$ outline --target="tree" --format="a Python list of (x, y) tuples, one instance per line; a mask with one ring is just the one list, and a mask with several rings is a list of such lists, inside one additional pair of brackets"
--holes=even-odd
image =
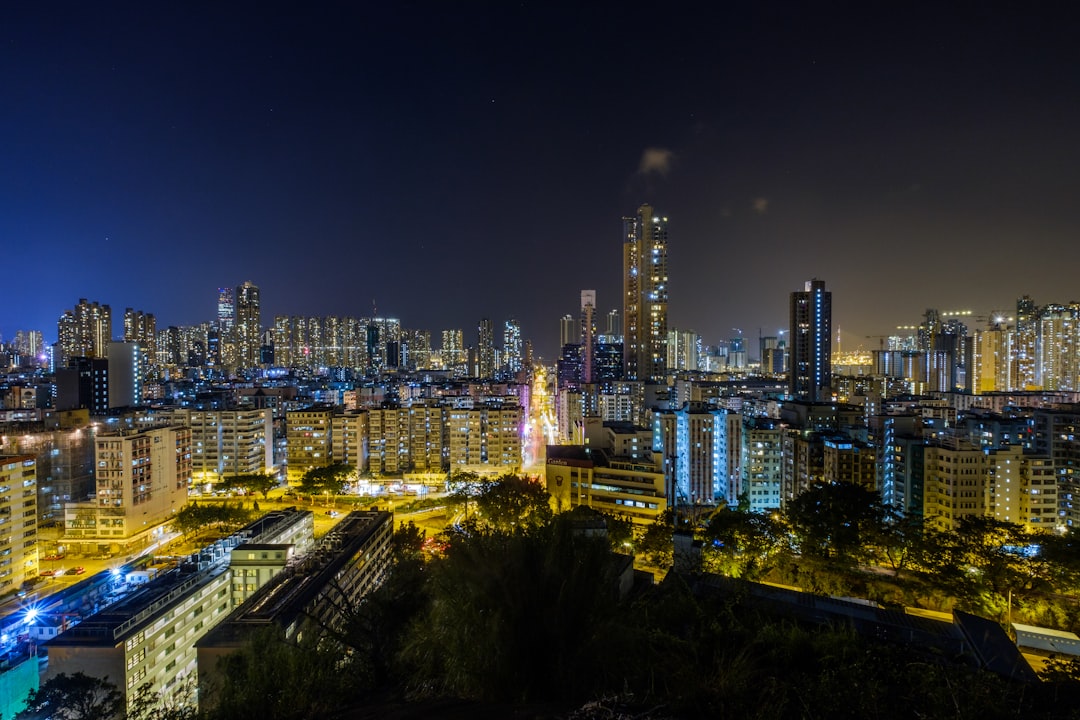
[(785, 530), (773, 516), (736, 510), (721, 509), (712, 515), (703, 532), (706, 550), (706, 561), (715, 566), (722, 574), (754, 580), (767, 573), (774, 558), (787, 547)]
[(233, 505), (227, 503), (202, 505), (193, 502), (185, 506), (171, 519), (170, 523), (174, 530), (183, 534), (193, 533), (193, 539), (197, 539), (202, 530), (215, 526), (221, 529), (233, 529), (238, 528), (250, 521), (252, 513), (243, 509), (240, 503)]
[(118, 688), (106, 678), (98, 678), (77, 672), (71, 675), (61, 673), (42, 684), (39, 688), (30, 690), (26, 699), (26, 708), (16, 716), (16, 720), (27, 720), (38, 717), (47, 716), (61, 720), (109, 720), (123, 717), (124, 697)]
[(230, 477), (224, 481), (232, 487), (240, 488), (251, 494), (261, 493), (266, 500), (270, 490), (277, 486), (278, 482), (276, 476), (270, 473), (251, 473), (247, 474), (242, 474)]
[(484, 481), (476, 498), (477, 510), (486, 525), (503, 532), (525, 531), (547, 524), (551, 520), (553, 513), (551, 508), (550, 497), (542, 483), (513, 475), (506, 475), (495, 481)]
[(670, 508), (656, 518), (654, 522), (647, 526), (642, 536), (638, 542), (638, 549), (648, 562), (657, 567), (663, 568), (670, 567), (673, 560), (674, 546), (674, 516)]
[(869, 539), (884, 537), (891, 515), (876, 492), (849, 482), (817, 483), (794, 498), (787, 506), (786, 515), (802, 554), (819, 557), (843, 564), (852, 563), (869, 557)]
[[(215, 669), (217, 674), (207, 678), (205, 698), (209, 717), (222, 720), (266, 720), (270, 718), (327, 718), (356, 697), (356, 678), (349, 670), (347, 657), (336, 643), (324, 641), (326, 636), (315, 626), (298, 634), (298, 640), (294, 641), (286, 637), (281, 629), (271, 624), (252, 633), (240, 649), (222, 657)], [(204, 700), (200, 694), (200, 710)]]
[(412, 685), (425, 691), (486, 700), (517, 701), (548, 700), (589, 690), (596, 677), (597, 653), (610, 636), (616, 601), (614, 570), (619, 566), (603, 538), (576, 533), (573, 519), (564, 513), (530, 533), (491, 531), (451, 536), (451, 546), (445, 558), (429, 564), (430, 581), (426, 584), (431, 597), (423, 616), (412, 623), (402, 654), (414, 670)]
[(342, 493), (348, 480), (354, 473), (352, 466), (342, 463), (335, 463), (328, 466), (310, 468), (303, 476), (298, 490), (303, 494), (309, 495), (313, 504), (317, 495), (337, 496)]

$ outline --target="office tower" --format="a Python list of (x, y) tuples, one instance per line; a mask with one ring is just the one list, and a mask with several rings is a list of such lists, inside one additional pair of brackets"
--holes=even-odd
[(223, 287), (218, 289), (217, 316), (217, 328), (222, 331), (226, 337), (230, 337), (235, 324), (236, 314), (236, 307), (234, 291), (233, 287)]
[(629, 380), (660, 381), (666, 373), (667, 312), (668, 308), (667, 243), (667, 217), (653, 216), (653, 208), (646, 204), (641, 206), (636, 216), (623, 218), (623, 296), (625, 377)]
[(520, 325), (516, 319), (510, 319), (505, 322), (504, 329), (504, 365), (510, 378), (516, 377), (523, 368), (522, 342)]
[(580, 335), (582, 347), (582, 380), (586, 383), (594, 383), (594, 359), (596, 339), (595, 317), (596, 299), (596, 290), (581, 290), (581, 319), (580, 323), (581, 331)]
[(495, 358), (494, 332), (492, 321), (487, 318), (482, 318), (478, 324), (477, 361), (477, 377), (482, 378), (490, 378), (494, 377), (496, 365)]
[(249, 281), (236, 288), (236, 313), (235, 336), (237, 351), (237, 363), (244, 368), (253, 368), (259, 365), (259, 351), (261, 344), (260, 309), (260, 297), (258, 288)]
[(790, 333), (789, 392), (793, 398), (822, 403), (831, 399), (831, 292), (825, 290), (825, 282), (816, 279), (807, 282), (803, 291), (792, 292), (790, 298)]
[(74, 310), (65, 311), (58, 321), (58, 339), (62, 357), (59, 362), (65, 365), (74, 357), (104, 358), (108, 356), (108, 344), (112, 338), (112, 329), (111, 308), (107, 305), (100, 305), (96, 302), (90, 303), (85, 299), (80, 299)]

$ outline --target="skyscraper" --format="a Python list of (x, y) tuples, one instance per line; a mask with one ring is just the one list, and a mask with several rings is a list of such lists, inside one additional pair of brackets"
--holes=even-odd
[(258, 287), (248, 281), (236, 288), (236, 319), (235, 332), (238, 355), (237, 359), (240, 366), (244, 368), (253, 368), (259, 365), (259, 351), (261, 343), (260, 312), (260, 299)]
[(624, 264), (623, 285), (625, 378), (629, 380), (658, 381), (666, 374), (667, 313), (668, 309), (667, 242), (667, 217), (653, 216), (653, 208), (647, 204), (641, 206), (635, 216), (623, 218), (623, 258)]
[(232, 287), (223, 287), (218, 289), (217, 317), (217, 321), (218, 328), (228, 335), (234, 326), (236, 313), (234, 290)]
[(58, 336), (64, 364), (74, 357), (104, 358), (108, 356), (108, 346), (112, 339), (112, 326), (111, 309), (109, 305), (100, 305), (96, 302), (90, 303), (85, 299), (80, 299), (74, 310), (65, 311), (58, 321)]
[(593, 383), (593, 375), (595, 344), (595, 330), (596, 290), (581, 290), (581, 311), (582, 377), (584, 383)]
[(492, 321), (488, 318), (482, 318), (478, 324), (477, 363), (477, 376), (481, 378), (493, 378), (496, 367), (495, 355), (494, 332)]
[(831, 292), (826, 291), (824, 281), (816, 280), (806, 281), (804, 291), (792, 292), (790, 298), (790, 336), (789, 391), (793, 397), (814, 402), (831, 400)]
[(510, 377), (515, 377), (523, 368), (521, 331), (519, 322), (515, 319), (508, 319), (504, 325), (504, 365)]

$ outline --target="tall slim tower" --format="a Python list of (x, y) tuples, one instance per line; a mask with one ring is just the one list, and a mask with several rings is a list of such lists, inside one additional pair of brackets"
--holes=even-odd
[(521, 330), (519, 322), (515, 319), (505, 320), (503, 337), (504, 357), (504, 365), (510, 377), (514, 377), (523, 369), (522, 346)]
[(258, 287), (248, 281), (236, 288), (236, 320), (235, 331), (238, 360), (241, 367), (248, 368), (258, 367), (260, 358), (259, 353), (261, 342), (260, 311), (260, 299)]
[(581, 290), (581, 317), (582, 369), (582, 380), (586, 383), (592, 383), (595, 345), (595, 324), (596, 290)]
[(234, 290), (232, 287), (223, 287), (218, 289), (217, 316), (217, 324), (219, 329), (228, 336), (234, 327), (236, 314)]
[(667, 271), (667, 217), (654, 216), (652, 206), (641, 205), (636, 216), (623, 218), (623, 251), (624, 355), (625, 377), (629, 380), (660, 381), (666, 373), (667, 343), (668, 278)]
[(789, 391), (793, 397), (814, 402), (822, 402), (831, 399), (831, 292), (826, 291), (824, 281), (814, 279), (806, 282), (804, 291), (792, 292), (790, 298), (790, 336)]
[(490, 378), (494, 377), (496, 367), (495, 356), (494, 330), (492, 322), (489, 318), (482, 318), (478, 324), (477, 363), (477, 375), (481, 378)]

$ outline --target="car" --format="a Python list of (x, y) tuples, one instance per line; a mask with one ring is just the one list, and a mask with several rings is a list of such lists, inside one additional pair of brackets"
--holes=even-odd
[(40, 572), (38, 576), (45, 577), (53, 577), (54, 575), (54, 571), (50, 569), (47, 569)]
[(81, 566), (77, 566), (73, 568), (72, 572), (77, 575), (80, 575), (85, 573), (85, 568)]
[(51, 554), (47, 555), (42, 558), (46, 561), (56, 561), (61, 560), (65, 558), (65, 554)]
[(327, 513), (329, 517), (334, 518), (338, 517), (341, 513), (335, 510), (332, 510)]
[(59, 568), (61, 569), (56, 569), (53, 574), (54, 577), (58, 577), (63, 576), (67, 571), (63, 568)]

